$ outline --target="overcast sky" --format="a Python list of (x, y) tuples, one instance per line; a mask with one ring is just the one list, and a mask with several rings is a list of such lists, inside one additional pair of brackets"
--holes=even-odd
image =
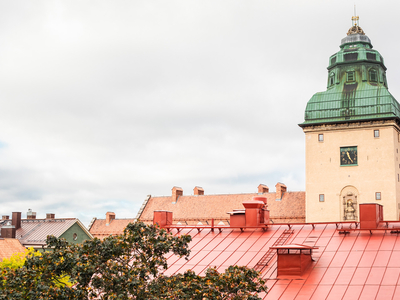
[[(180, 186), (188, 196), (196, 185), (204, 188), (206, 194), (244, 193), (255, 192), (260, 183), (267, 184), (273, 192), (278, 181), (285, 183), (290, 191), (305, 190), (304, 134), (297, 124), (303, 121), (305, 105), (314, 93), (326, 89), (328, 57), (339, 50), (340, 41), (350, 27), (354, 3), (349, 1), (204, 1), (118, 1), (0, 1), (0, 214), (9, 215), (13, 211), (21, 211), (23, 219), (30, 207), (40, 219), (50, 212), (59, 217), (77, 217), (87, 225), (93, 217), (104, 218), (107, 211), (114, 211), (119, 218), (135, 217), (146, 195), (170, 195), (172, 186)], [(399, 16), (400, 1), (363, 1), (356, 6), (361, 26), (385, 59), (389, 89), (400, 100)]]

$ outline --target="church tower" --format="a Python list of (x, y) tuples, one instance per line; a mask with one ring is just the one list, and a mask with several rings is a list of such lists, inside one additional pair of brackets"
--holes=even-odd
[(377, 203), (383, 205), (384, 220), (399, 220), (400, 204), (400, 163), (399, 159), (400, 137), (400, 105), (388, 90), (384, 60), (378, 51), (374, 50), (371, 41), (357, 24), (358, 17), (352, 17), (353, 25), (341, 41), (340, 50), (329, 58), (327, 90), (315, 94), (307, 103), (304, 122), (299, 125), (305, 133), (306, 145), (306, 222), (337, 221), (359, 221), (359, 203)]

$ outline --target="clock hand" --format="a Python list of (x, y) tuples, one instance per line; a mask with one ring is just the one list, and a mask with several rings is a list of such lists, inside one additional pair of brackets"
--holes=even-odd
[(346, 152), (348, 157), (351, 161), (352, 163), (353, 161), (350, 157), (349, 152), (348, 151)]

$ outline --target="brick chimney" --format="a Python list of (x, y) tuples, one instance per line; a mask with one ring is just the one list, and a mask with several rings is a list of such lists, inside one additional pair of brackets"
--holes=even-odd
[(15, 227), (15, 230), (19, 229), (20, 227), (21, 229), (21, 212), (12, 212), (12, 223), (11, 225)]
[(47, 213), (46, 215), (46, 219), (55, 219), (55, 214), (51, 213)]
[(276, 188), (276, 200), (281, 200), (283, 196), (284, 192), (288, 191), (287, 190), (287, 188), (285, 184), (281, 183), (278, 182), (275, 186)]
[(177, 202), (178, 198), (183, 195), (183, 189), (179, 187), (174, 186), (172, 189), (172, 202)]
[(116, 214), (113, 212), (107, 212), (106, 215), (106, 226), (110, 226), (108, 225), (110, 224), (113, 219), (114, 221)]
[(27, 215), (27, 219), (36, 219), (36, 212), (32, 212), (32, 209), (28, 209)]
[(194, 195), (204, 195), (204, 189), (200, 187), (196, 186), (194, 189)]
[(258, 187), (258, 193), (268, 193), (269, 191), (269, 190), (268, 186), (264, 185), (265, 184), (260, 184)]
[(14, 225), (11, 225), (11, 221), (9, 221), (6, 225), (2, 226), (1, 231), (1, 238), (15, 238), (16, 236), (16, 229)]

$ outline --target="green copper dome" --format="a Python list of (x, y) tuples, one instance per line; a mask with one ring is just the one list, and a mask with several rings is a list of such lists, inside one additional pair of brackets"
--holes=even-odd
[(386, 69), (383, 58), (378, 51), (374, 50), (370, 40), (359, 26), (355, 25), (350, 28), (346, 37), (341, 40), (340, 51), (331, 56), (329, 60), (327, 91), (317, 93), (308, 101), (305, 112), (305, 121), (299, 125), (302, 127), (309, 125), (328, 123), (335, 123), (393, 118), (400, 119), (400, 105), (393, 96), (389, 93), (386, 78)]

